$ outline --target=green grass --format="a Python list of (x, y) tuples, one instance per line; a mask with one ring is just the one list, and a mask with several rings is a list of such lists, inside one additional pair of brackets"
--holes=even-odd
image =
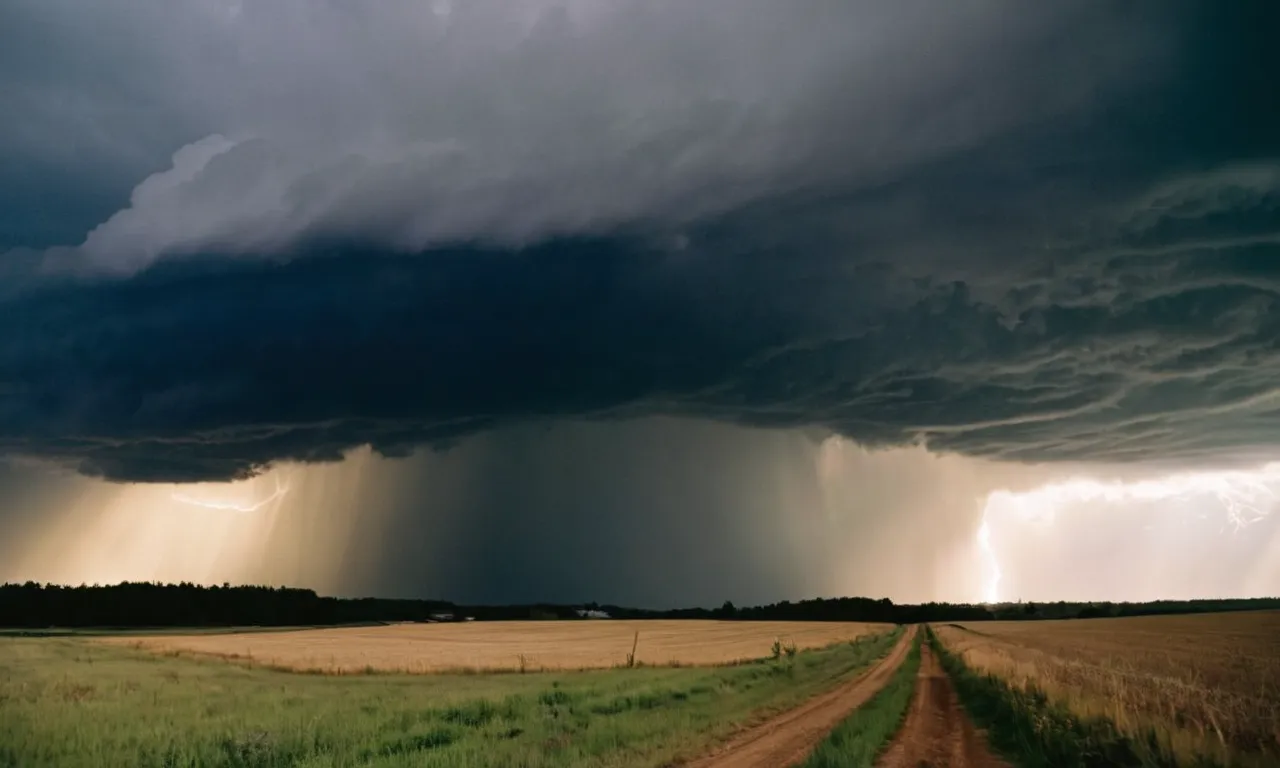
[(990, 745), (1021, 768), (1093, 768), (1138, 766), (1160, 768), (1192, 765), (1208, 767), (1220, 765), (1206, 758), (1190, 763), (1177, 761), (1161, 746), (1154, 730), (1141, 739), (1127, 736), (1106, 718), (1080, 719), (1038, 690), (1012, 687), (995, 675), (981, 674), (967, 667), (959, 657), (949, 653), (933, 633), (929, 631), (929, 640), (943, 667), (952, 679), (961, 703), (978, 725), (987, 729)]
[(656, 766), (695, 754), (753, 720), (794, 705), (853, 676), (889, 651), (900, 631), (797, 654), (794, 658), (722, 667), (642, 668), (579, 672), (518, 674), (329, 676), (298, 674), (198, 659), (166, 657), (74, 638), (0, 638), (0, 767), (172, 768), (202, 766), (323, 768), (417, 766)]
[(921, 636), (917, 635), (909, 654), (887, 684), (869, 701), (850, 715), (820, 744), (803, 764), (803, 768), (860, 768), (873, 766), (876, 758), (900, 728), (913, 695), (920, 662), (920, 648)]

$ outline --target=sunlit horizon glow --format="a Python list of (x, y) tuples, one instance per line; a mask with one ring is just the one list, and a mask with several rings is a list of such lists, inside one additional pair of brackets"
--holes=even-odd
[(325, 501), (352, 509), (369, 456), (367, 450), (355, 452), (339, 465), (278, 465), (252, 478), (224, 483), (116, 485), (85, 480), (78, 498), (65, 508), (50, 511), (50, 521), (0, 572), (0, 580), (32, 581), (69, 584), (116, 583), (124, 581), (215, 583), (266, 583), (331, 590), (338, 586), (345, 538), (357, 519), (354, 515), (328, 516)]

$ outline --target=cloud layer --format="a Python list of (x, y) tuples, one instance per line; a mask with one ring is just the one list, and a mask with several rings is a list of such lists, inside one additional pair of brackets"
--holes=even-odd
[[(0, 76), (22, 99), (24, 119), (0, 129), (0, 168), (23, 194), (0, 218), (10, 250), (0, 260), (0, 452), (50, 458), (114, 480), (185, 480), (243, 477), (276, 460), (329, 460), (362, 443), (391, 454), (450, 442), (499, 425), (666, 414), (836, 432), (872, 446), (923, 443), (933, 449), (1015, 460), (1214, 460), (1273, 450), (1280, 399), (1280, 116), (1264, 100), (1266, 4), (1213, 9), (1169, 4), (1150, 14), (990, 3), (941, 10), (935, 4), (570, 2), (566, 3), (388, 3), (366, 12), (335, 3), (208, 3), (170, 8), (119, 0), (95, 4), (13, 3), (2, 13), (50, 43), (43, 68), (33, 47), (2, 54)], [(96, 24), (135, 42), (124, 57), (86, 34)]]
[[(1088, 102), (1108, 69), (1107, 87), (1147, 79), (1164, 64), (1158, 25), (1082, 10), (1024, 10), (1009, 2), (939, 8), (922, 1), (885, 5), (812, 0), (785, 7), (761, 0), (690, 3), (622, 0), (424, 2), (395, 0), (367, 10), (327, 1), (231, 2), (216, 0), (163, 9), (142, 0), (110, 0), (86, 10), (81, 2), (23, 0), (9, 10), (9, 29), (33, 29), (42, 48), (17, 49), (6, 68), (26, 118), (0, 138), (10, 152), (53, 163), (67, 159), (65, 147), (85, 144), (95, 166), (155, 155), (165, 132), (176, 164), (137, 189), (129, 206), (96, 228), (84, 244), (85, 255), (101, 267), (134, 271), (167, 252), (219, 248), (248, 253), (275, 250), (314, 234), (367, 238), (391, 248), (413, 251), (460, 239), (516, 244), (658, 222), (671, 227), (786, 190), (882, 182), (905, 169)], [(1093, 60), (1080, 66), (1024, 65), (1088, 45)], [(119, 35), (117, 44), (97, 42), (99, 30)]]

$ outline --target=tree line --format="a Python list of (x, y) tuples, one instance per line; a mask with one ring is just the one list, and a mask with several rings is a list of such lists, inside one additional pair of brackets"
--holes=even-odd
[(258, 586), (206, 586), (189, 583), (169, 584), (126, 582), (114, 585), (70, 586), (31, 583), (0, 585), (0, 627), (38, 627), (293, 626), (417, 620), (433, 612), (452, 609), (443, 601), (321, 597), (310, 589)]
[(992, 606), (948, 603), (896, 604), (887, 599), (852, 597), (790, 601), (739, 608), (729, 601), (715, 609), (699, 608), (652, 610), (602, 604), (465, 605), (439, 600), (324, 597), (311, 590), (285, 587), (179, 584), (128, 582), (112, 585), (67, 586), (29, 582), (0, 585), (0, 627), (15, 628), (300, 626), (435, 620), (441, 618), (487, 620), (580, 619), (580, 610), (601, 611), (616, 619), (676, 619), (848, 621), (901, 623), (1080, 618), (1280, 608), (1280, 599), (1161, 601), (1145, 603), (1015, 603)]

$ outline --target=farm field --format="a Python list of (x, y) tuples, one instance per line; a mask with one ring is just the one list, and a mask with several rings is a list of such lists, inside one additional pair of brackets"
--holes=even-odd
[(334, 673), (377, 671), (409, 672), (597, 669), (624, 665), (636, 641), (635, 662), (644, 665), (707, 665), (731, 663), (766, 657), (776, 639), (800, 649), (817, 648), (891, 629), (891, 625), (826, 622), (609, 621), (481, 622), (329, 628), (276, 633), (213, 634), (112, 637), (102, 642), (130, 645), (156, 652), (196, 654), (248, 662), (282, 669)]
[(298, 766), (302, 768), (433, 766), (661, 766), (698, 756), (741, 729), (856, 678), (887, 653), (902, 633), (896, 630), (767, 660), (768, 643), (753, 662), (730, 666), (633, 668), (517, 674), (300, 674), (200, 657), (168, 656), (85, 638), (0, 638), (0, 765), (4, 768), (88, 768), (184, 766)]
[(1138, 743), (1151, 744), (1165, 757), (1190, 762), (1200, 755), (1225, 763), (1280, 765), (1280, 611), (1057, 621), (993, 622), (940, 626), (934, 629), (943, 646), (977, 673), (993, 673), (1017, 689), (1034, 687), (1082, 718), (1105, 718)]

